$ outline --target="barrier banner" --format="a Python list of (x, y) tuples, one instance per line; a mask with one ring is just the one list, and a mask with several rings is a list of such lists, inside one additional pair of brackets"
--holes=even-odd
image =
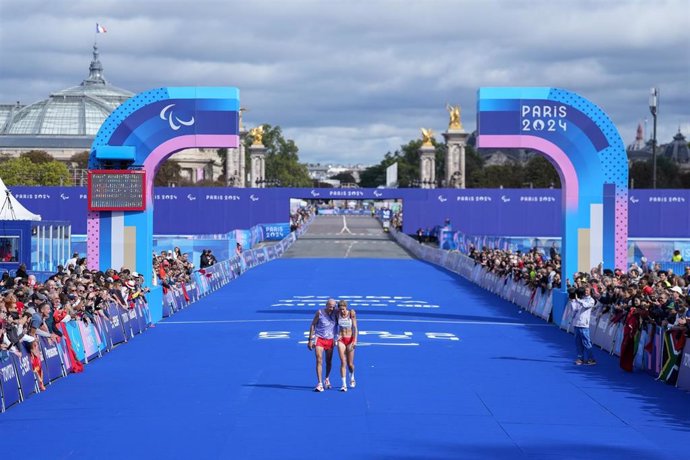
[(92, 333), (92, 331), (84, 321), (78, 320), (77, 323), (80, 335), (81, 334), (84, 351), (87, 361), (93, 359), (98, 356), (98, 345), (95, 338), (95, 334)]
[(64, 376), (62, 364), (57, 344), (45, 337), (39, 337), (39, 344), (44, 360), (44, 379), (51, 381)]
[(242, 253), (244, 261), (247, 267), (250, 268), (254, 266), (255, 265), (255, 261), (253, 251), (249, 250)]
[(18, 377), (15, 362), (10, 355), (14, 356), (13, 353), (7, 353), (5, 352), (0, 360), (0, 387), (2, 391), (2, 410), (3, 412), (10, 406), (20, 401), (20, 390)]
[(168, 291), (163, 297), (163, 317), (170, 317), (173, 313), (172, 308), (172, 304), (171, 306), (172, 301), (171, 297), (172, 297), (171, 293)]
[(129, 311), (124, 309), (116, 304), (115, 306), (116, 311), (120, 318), (121, 323), (123, 328), (123, 331), (127, 341), (133, 337), (132, 331), (132, 327), (130, 321)]
[(95, 324), (96, 330), (101, 340), (102, 348), (101, 346), (101, 351), (109, 352), (112, 348), (112, 327), (109, 320), (105, 319), (99, 315), (95, 315)]
[(66, 376), (68, 374), (72, 371), (72, 361), (69, 356), (69, 352), (67, 347), (67, 343), (70, 337), (64, 332), (63, 335), (57, 343), (57, 347), (62, 365)]
[(686, 391), (690, 391), (690, 342), (686, 342), (686, 343), (681, 356), (679, 370), (678, 369), (677, 387), (682, 389)]
[[(609, 345), (607, 349), (605, 346), (606, 342), (606, 330), (609, 325), (609, 315), (605, 313), (596, 323), (596, 327), (591, 331), (590, 335), (592, 343), (596, 345), (605, 350), (610, 352), (611, 348), (610, 341), (608, 341)], [(595, 317), (593, 314), (590, 321), (592, 323)], [(594, 314), (594, 308), (592, 312)]]
[(268, 260), (272, 260), (276, 258), (275, 246), (273, 245), (272, 245), (265, 248), (267, 257), (268, 257)]
[(17, 358), (18, 364), (15, 369), (18, 371), (20, 385), (23, 399), (27, 399), (31, 395), (38, 391), (37, 380), (30, 363), (30, 357), (28, 351), (23, 347), (21, 347), (21, 358)]
[(130, 307), (125, 314), (127, 314), (129, 319), (129, 324), (132, 331), (132, 335), (137, 335), (142, 332), (136, 308), (131, 304)]
[(267, 255), (264, 249), (262, 248), (255, 250), (255, 252), (256, 264), (259, 265), (265, 263), (267, 260)]
[(290, 227), (289, 223), (279, 223), (275, 224), (264, 224), (260, 226), (263, 228), (264, 240), (271, 241), (277, 241), (281, 240), (287, 236), (290, 232)]
[(655, 334), (653, 344), (653, 368), (651, 369), (654, 375), (657, 376), (660, 374), (663, 362), (662, 357), (663, 359), (664, 337), (664, 332), (662, 328), (656, 325), (655, 330)]
[(144, 302), (138, 298), (135, 302), (135, 308), (137, 312), (137, 319), (138, 325), (140, 332), (144, 332), (147, 327), (147, 322), (144, 314), (143, 307)]
[(110, 323), (110, 328), (111, 338), (113, 346), (120, 343), (128, 341), (127, 340), (117, 306), (110, 302), (107, 308), (107, 313), (109, 317)]
[(104, 349), (105, 345), (95, 323), (95, 317), (86, 325), (93, 338), (96, 344), (98, 351), (99, 356), (101, 356), (101, 351)]
[(73, 320), (68, 322), (64, 323), (72, 345), (72, 347), (78, 360), (82, 362), (85, 360), (85, 353), (84, 346), (82, 338), (77, 321)]
[(613, 346), (612, 353), (620, 357), (623, 339), (624, 337), (624, 329), (623, 325), (620, 321), (616, 323), (615, 340)]
[(148, 300), (144, 297), (145, 298), (141, 298), (141, 312), (142, 310), (144, 320), (145, 328), (147, 328), (153, 323), (149, 306)]

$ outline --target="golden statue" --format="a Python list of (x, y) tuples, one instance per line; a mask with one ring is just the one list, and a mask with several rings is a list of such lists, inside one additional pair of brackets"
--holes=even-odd
[(448, 128), (450, 130), (463, 130), (461, 119), (461, 110), (459, 105), (455, 106), (451, 106), (447, 103), (446, 107), (449, 113), (450, 118)]
[(264, 132), (263, 131), (263, 127), (261, 124), (260, 126), (250, 129), (249, 134), (253, 138), (253, 142), (252, 145), (263, 145), (262, 140)]
[(432, 141), (434, 132), (430, 129), (421, 128), (422, 136), (422, 145), (423, 147), (428, 146), (433, 146)]

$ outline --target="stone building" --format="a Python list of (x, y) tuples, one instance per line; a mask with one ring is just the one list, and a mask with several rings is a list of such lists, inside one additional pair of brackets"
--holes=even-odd
[[(19, 102), (0, 104), (0, 154), (16, 156), (30, 150), (44, 150), (57, 160), (68, 163), (76, 183), (82, 183), (85, 177), (84, 171), (76, 169), (70, 160), (74, 154), (88, 151), (102, 123), (117, 107), (134, 94), (127, 90), (114, 86), (106, 80), (100, 60), (98, 47), (94, 43), (92, 60), (90, 64), (88, 77), (76, 86), (52, 93), (48, 98), (28, 105), (23, 105)], [(172, 158), (180, 164), (183, 179), (193, 182), (208, 179), (215, 180), (222, 176), (222, 163), (215, 149), (188, 149), (175, 154)]]

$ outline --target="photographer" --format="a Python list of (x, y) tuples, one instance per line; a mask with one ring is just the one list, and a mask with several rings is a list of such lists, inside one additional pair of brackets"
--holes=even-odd
[(576, 365), (593, 365), (597, 362), (593, 359), (592, 344), (589, 332), (591, 312), (595, 304), (594, 299), (590, 296), (590, 287), (579, 287), (571, 295), (570, 307), (574, 315), (573, 324), (574, 328), (577, 358), (575, 362)]

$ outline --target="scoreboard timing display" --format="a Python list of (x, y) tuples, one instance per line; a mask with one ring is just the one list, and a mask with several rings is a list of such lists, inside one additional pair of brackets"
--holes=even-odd
[(145, 210), (145, 172), (136, 170), (94, 170), (88, 172), (88, 211), (140, 211)]

